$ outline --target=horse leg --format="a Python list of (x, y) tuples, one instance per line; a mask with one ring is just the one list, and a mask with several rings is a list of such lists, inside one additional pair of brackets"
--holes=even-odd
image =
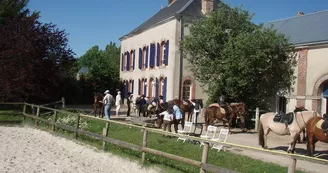
[(287, 150), (288, 153), (294, 153), (296, 144), (297, 141), (300, 136), (300, 134), (298, 133), (291, 133), (291, 137), (292, 139), (289, 145), (289, 148)]
[(307, 129), (303, 129), (302, 133), (303, 131), (303, 137), (302, 142), (305, 143), (306, 141), (306, 131), (305, 130)]
[(271, 130), (270, 128), (266, 128), (268, 129), (264, 129), (264, 137), (263, 135), (264, 141), (264, 147), (262, 148), (267, 149), (268, 149), (267, 140), (267, 138)]
[(315, 139), (313, 134), (308, 134), (307, 137), (307, 148), (309, 156), (313, 157), (315, 149)]

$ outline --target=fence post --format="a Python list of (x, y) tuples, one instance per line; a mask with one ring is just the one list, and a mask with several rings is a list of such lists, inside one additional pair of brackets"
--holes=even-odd
[(26, 120), (26, 116), (24, 115), (26, 112), (26, 104), (24, 102), (23, 111), (23, 119), (24, 123)]
[(290, 163), (288, 169), (288, 173), (295, 173), (296, 167), (296, 161), (297, 161), (295, 157), (294, 159), (291, 155)]
[(54, 111), (54, 117), (53, 122), (52, 129), (54, 132), (56, 127), (55, 124), (57, 120), (57, 111)]
[(62, 107), (64, 110), (65, 106), (65, 99), (66, 98), (62, 97)]
[(76, 126), (75, 139), (77, 138), (78, 134), (79, 125), (80, 121), (80, 116), (78, 115), (76, 122)]
[[(109, 128), (109, 122), (106, 122), (106, 125), (104, 129), (103, 127), (103, 136), (107, 137)], [(103, 140), (102, 149), (105, 150), (106, 146), (107, 143), (104, 141)]]
[[(208, 142), (204, 142), (204, 145), (203, 150), (201, 163), (204, 164), (202, 163), (207, 163), (208, 157), (209, 143)], [(200, 169), (200, 173), (206, 173), (206, 171), (201, 168)]]
[[(143, 143), (142, 147), (147, 147), (147, 131), (144, 127), (143, 129)], [(146, 156), (146, 153), (144, 152), (142, 152), (142, 164), (144, 164)]]
[[(36, 117), (39, 117), (40, 111), (40, 107), (37, 107), (37, 110)], [(38, 121), (39, 120), (35, 119), (35, 126), (38, 126)]]
[(258, 131), (259, 119), (259, 107), (256, 107), (255, 120), (255, 131)]

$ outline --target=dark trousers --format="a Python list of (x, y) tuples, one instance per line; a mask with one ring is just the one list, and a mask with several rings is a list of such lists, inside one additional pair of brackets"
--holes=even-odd
[(177, 132), (178, 130), (178, 124), (183, 120), (181, 119), (174, 119), (173, 121), (175, 133), (179, 133)]
[(165, 132), (167, 128), (170, 133), (171, 131), (171, 126), (172, 122), (170, 121), (164, 120), (163, 125), (163, 129)]
[(127, 112), (127, 116), (130, 116), (130, 111), (131, 109), (130, 102), (127, 103), (128, 108)]

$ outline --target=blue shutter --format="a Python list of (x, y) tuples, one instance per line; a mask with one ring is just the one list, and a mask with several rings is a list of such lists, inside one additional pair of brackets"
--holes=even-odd
[(158, 97), (159, 95), (158, 90), (159, 92), (159, 85), (160, 87), (158, 78), (156, 78), (155, 91), (155, 96)]
[(167, 77), (164, 78), (163, 92), (163, 101), (166, 102), (166, 98), (167, 86)]
[(148, 58), (149, 46), (147, 46), (146, 49), (146, 55), (145, 68), (148, 68)]
[(156, 66), (159, 66), (160, 62), (160, 50), (161, 48), (159, 43), (157, 43), (157, 51), (156, 62)]
[(155, 65), (155, 44), (151, 44), (150, 47), (150, 61), (149, 65), (150, 67), (154, 67)]
[(126, 55), (127, 58), (127, 60), (126, 63), (127, 61), (126, 66), (126, 70), (129, 71), (130, 65), (130, 54), (131, 53), (127, 52), (127, 57)]
[(124, 63), (123, 65), (124, 59), (124, 54), (122, 53), (121, 66), (121, 71), (124, 71)]
[(133, 50), (133, 70), (135, 70), (135, 50)]
[(132, 86), (131, 93), (134, 93), (134, 80), (132, 80)]
[(127, 96), (128, 90), (128, 86), (129, 84), (127, 79), (125, 82), (125, 90), (124, 94), (126, 94), (123, 96)]
[(140, 95), (141, 88), (140, 85), (141, 87), (141, 82), (139, 78), (138, 80), (138, 95)]
[(169, 40), (167, 40), (165, 44), (165, 50), (164, 55), (165, 53), (164, 60), (164, 64), (167, 65), (168, 65), (169, 51)]
[(142, 50), (143, 49), (139, 48), (139, 64), (138, 65), (139, 69), (142, 69)]
[(147, 79), (145, 77), (144, 83), (144, 95), (147, 96), (147, 85), (145, 85), (145, 82), (147, 84)]

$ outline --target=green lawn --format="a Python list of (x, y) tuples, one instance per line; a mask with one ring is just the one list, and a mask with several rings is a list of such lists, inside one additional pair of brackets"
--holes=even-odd
[[(217, 152), (217, 150), (210, 150), (208, 157), (208, 163), (221, 167), (245, 173), (268, 173), (287, 172), (287, 167), (283, 167), (275, 164), (268, 163), (258, 160), (228, 152)], [(154, 149), (199, 161), (201, 160), (202, 151), (202, 147), (189, 143), (183, 143), (175, 138), (164, 137), (160, 134), (149, 132), (148, 135), (148, 147)], [(146, 154), (146, 166), (153, 166), (160, 167), (164, 172), (173, 173), (193, 173), (199, 172), (199, 168), (172, 160), (150, 154)], [(142, 133), (141, 129), (134, 127), (130, 127), (113, 123), (111, 123), (109, 129), (109, 137), (138, 145), (142, 145)], [(120, 156), (139, 161), (141, 160), (141, 152), (134, 151), (117, 146), (108, 144), (105, 151), (107, 151)], [(105, 123), (94, 120), (86, 119), (82, 118), (81, 120), (83, 129), (100, 134), (102, 134), (102, 130), (105, 126)], [(81, 135), (79, 135), (78, 140), (93, 146), (95, 146), (100, 149), (103, 142)], [(58, 121), (65, 123), (73, 127), (75, 126), (75, 117), (68, 118), (68, 116), (63, 114), (58, 114)], [(72, 137), (73, 133), (62, 130), (56, 130), (62, 135)], [(49, 130), (50, 126), (40, 122), (40, 128), (47, 130)], [(42, 118), (51, 119), (54, 117), (53, 116), (47, 115)], [(34, 121), (28, 120), (26, 122), (30, 122), (34, 123)], [(301, 170), (296, 172), (302, 172)]]

